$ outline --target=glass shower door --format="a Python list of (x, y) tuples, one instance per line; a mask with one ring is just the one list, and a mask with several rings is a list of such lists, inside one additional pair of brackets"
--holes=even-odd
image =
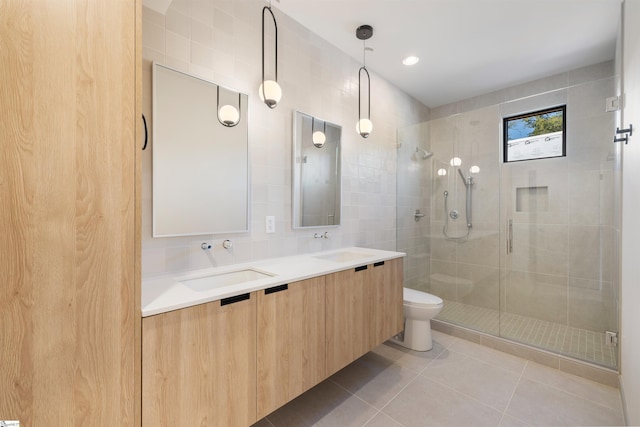
[(444, 307), (436, 319), (493, 335), (499, 334), (499, 190), (499, 150), (496, 142), (499, 138), (496, 122), (499, 116), (497, 105), (432, 120), (430, 124), (430, 148), (434, 154), (432, 160), (431, 183), (430, 241), (431, 265), (428, 283), (430, 292), (444, 299)]
[[(617, 368), (617, 348), (609, 345), (607, 331), (615, 334), (618, 329), (618, 252), (620, 204), (620, 152), (611, 140), (615, 127), (616, 114), (604, 111), (604, 99), (615, 94), (617, 78), (605, 63), (597, 69), (603, 77), (511, 101), (437, 118), (398, 130), (397, 185), (397, 249), (407, 253), (405, 260), (405, 286), (434, 294), (444, 299), (444, 307), (435, 319), (611, 368)], [(566, 156), (506, 163), (502, 161), (502, 118), (516, 115), (566, 105)], [(427, 216), (415, 216), (418, 209)]]
[(607, 367), (616, 368), (616, 347), (608, 344), (607, 331), (617, 332), (617, 288), (614, 265), (614, 234), (616, 178), (615, 167), (617, 154), (607, 137), (613, 127), (615, 117), (601, 108), (601, 94), (614, 91), (613, 77), (501, 105), (501, 117), (508, 117), (518, 113), (566, 104), (566, 157), (549, 158), (502, 163), (500, 183), (501, 188), (500, 313), (500, 336), (512, 340)]

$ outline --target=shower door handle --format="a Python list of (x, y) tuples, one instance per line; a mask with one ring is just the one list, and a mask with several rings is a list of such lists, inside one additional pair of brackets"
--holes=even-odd
[(513, 251), (513, 222), (510, 218), (510, 220), (508, 220), (507, 233), (507, 254), (511, 254)]

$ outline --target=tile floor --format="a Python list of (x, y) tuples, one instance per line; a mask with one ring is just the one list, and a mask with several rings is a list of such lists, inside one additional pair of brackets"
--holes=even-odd
[(490, 426), (599, 426), (624, 424), (619, 390), (556, 370), (449, 335), (433, 330), (434, 348), (428, 352), (415, 352), (389, 343), (385, 343), (254, 425), (254, 427), (285, 427), (316, 426), (339, 427)]
[(560, 354), (565, 355), (606, 367), (615, 369), (617, 364), (615, 347), (605, 345), (605, 333), (591, 331), (508, 313), (499, 313), (499, 311), (446, 300), (442, 311), (437, 318), (454, 324), (459, 325), (479, 331), (509, 339)]

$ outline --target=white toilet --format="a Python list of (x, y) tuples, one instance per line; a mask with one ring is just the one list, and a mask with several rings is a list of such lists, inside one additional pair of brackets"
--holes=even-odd
[(440, 312), (443, 306), (443, 300), (437, 296), (427, 293), (408, 288), (403, 288), (405, 326), (404, 331), (392, 339), (392, 341), (404, 347), (417, 351), (427, 351), (432, 349), (432, 338), (430, 320)]

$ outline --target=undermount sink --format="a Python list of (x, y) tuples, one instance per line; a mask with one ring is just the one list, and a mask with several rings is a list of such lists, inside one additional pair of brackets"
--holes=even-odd
[(314, 258), (319, 259), (332, 261), (339, 262), (346, 262), (355, 261), (363, 258), (367, 258), (372, 256), (372, 254), (349, 251), (338, 251), (340, 252), (335, 252), (323, 255), (314, 256)]
[(195, 278), (178, 280), (183, 284), (193, 290), (199, 292), (208, 291), (212, 289), (224, 287), (241, 283), (249, 282), (275, 276), (272, 274), (252, 269), (244, 269), (222, 273), (203, 276)]

